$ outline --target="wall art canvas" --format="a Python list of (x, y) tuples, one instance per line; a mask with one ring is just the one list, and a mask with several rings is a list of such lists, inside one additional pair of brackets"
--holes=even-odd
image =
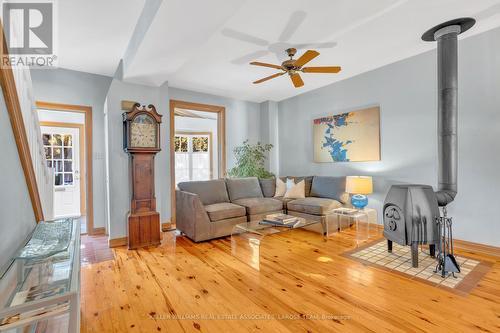
[(380, 161), (380, 114), (379, 107), (372, 107), (350, 112), (314, 119), (313, 123), (314, 147), (314, 162), (345, 162), (376, 161)]

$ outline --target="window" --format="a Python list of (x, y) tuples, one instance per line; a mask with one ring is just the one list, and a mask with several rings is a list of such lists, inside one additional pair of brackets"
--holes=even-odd
[(45, 155), (48, 167), (54, 169), (54, 186), (69, 186), (73, 185), (74, 176), (73, 153), (73, 136), (70, 134), (50, 134), (44, 133), (42, 136), (43, 140)]
[(175, 155), (175, 170), (176, 184), (184, 181), (207, 180), (211, 179), (212, 173), (212, 159), (210, 146), (211, 144), (211, 133), (201, 134), (177, 134), (174, 139)]

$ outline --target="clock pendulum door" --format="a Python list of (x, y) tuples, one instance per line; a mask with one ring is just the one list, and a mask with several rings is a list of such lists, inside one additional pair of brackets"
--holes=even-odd
[(159, 214), (156, 210), (156, 200), (154, 192), (154, 154), (144, 153), (133, 153), (131, 158), (133, 197), (132, 195), (131, 210), (128, 216), (128, 241), (129, 249), (160, 244), (160, 219)]

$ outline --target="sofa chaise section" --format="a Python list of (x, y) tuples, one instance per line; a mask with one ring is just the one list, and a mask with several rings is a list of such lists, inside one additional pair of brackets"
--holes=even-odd
[(176, 193), (176, 227), (188, 237), (194, 241), (197, 242), (230, 235), (234, 226), (239, 223), (243, 223), (247, 221), (246, 208), (230, 202), (228, 195), (225, 181), (221, 179), (216, 180), (185, 182), (179, 183)]

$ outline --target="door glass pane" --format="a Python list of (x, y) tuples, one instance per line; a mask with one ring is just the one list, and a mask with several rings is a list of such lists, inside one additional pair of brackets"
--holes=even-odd
[(61, 173), (56, 173), (55, 176), (55, 186), (58, 186), (63, 185), (63, 174)]
[(56, 159), (62, 159), (62, 147), (53, 147), (53, 158)]
[(65, 160), (64, 163), (64, 172), (72, 172), (73, 170), (73, 163), (74, 162)]
[(55, 168), (55, 172), (63, 172), (63, 167), (62, 160), (54, 160), (53, 163), (53, 167)]
[(73, 185), (74, 178), (73, 171), (74, 173), (73, 156), (73, 134), (51, 134), (45, 133), (41, 135), (45, 145), (44, 151), (47, 162), (47, 166), (54, 169), (55, 173), (54, 184), (56, 186), (69, 185)]
[(64, 135), (64, 146), (72, 146), (73, 144), (72, 135), (66, 134), (68, 135)]
[(50, 144), (51, 135), (49, 134), (43, 134), (42, 137), (44, 146), (45, 145), (50, 145), (51, 143)]
[(65, 173), (64, 176), (64, 185), (73, 185), (73, 174), (71, 173)]
[(53, 136), (53, 140), (52, 145), (57, 146), (61, 146), (63, 145), (62, 136), (59, 134), (54, 134)]
[(46, 159), (48, 160), (52, 158), (52, 149), (49, 145), (48, 147), (44, 147), (45, 155)]
[(72, 159), (73, 155), (72, 157), (72, 148), (64, 148), (64, 159)]

